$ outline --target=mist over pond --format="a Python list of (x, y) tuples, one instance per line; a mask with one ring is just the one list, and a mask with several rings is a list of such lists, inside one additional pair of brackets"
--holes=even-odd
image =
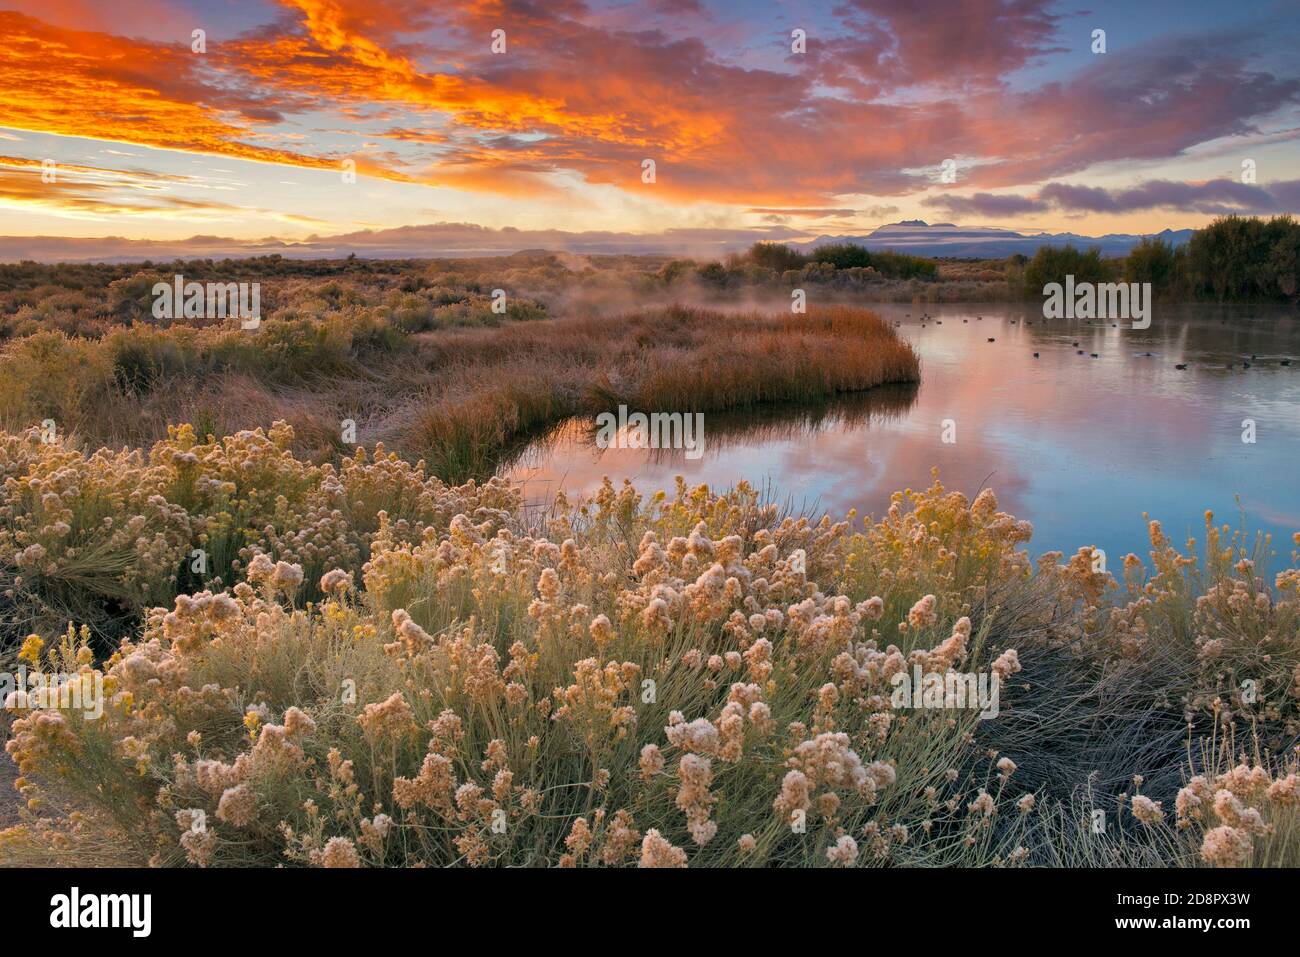
[[(777, 405), (705, 416), (703, 456), (689, 460), (680, 449), (597, 448), (592, 420), (570, 420), (527, 446), (502, 472), (523, 483), (529, 502), (546, 502), (561, 488), (570, 494), (591, 492), (606, 474), (617, 483), (630, 478), (645, 495), (674, 486), (676, 475), (724, 489), (744, 479), (796, 510), (842, 517), (850, 508), (879, 516), (896, 490), (926, 487), (936, 466), (946, 487), (974, 496), (983, 486), (995, 489), (1001, 508), (1035, 524), (1032, 552), (1096, 545), (1112, 558), (1149, 551), (1143, 512), (1160, 521), (1174, 542), (1203, 537), (1204, 510), (1213, 509), (1217, 520), (1272, 534), (1274, 550), (1287, 556), (1300, 514), (1300, 315), (1278, 308), (1156, 304), (1150, 329), (1121, 329), (1106, 321), (1045, 320), (1036, 304), (871, 305), (917, 347), (923, 366), (920, 386), (891, 386), (812, 405)], [(1254, 442), (1243, 441), (1246, 420), (1253, 421)]]

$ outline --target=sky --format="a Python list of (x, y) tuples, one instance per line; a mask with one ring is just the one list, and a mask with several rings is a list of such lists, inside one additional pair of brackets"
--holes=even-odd
[(818, 2), (665, 0), (508, 2), (497, 0), (0, 0), (0, 233), (5, 257), (74, 238), (99, 240), (98, 250), (137, 243), (191, 243), (194, 249), (374, 233), (431, 253), (438, 247), (477, 251), (563, 244), (565, 236), (658, 237), (681, 246), (742, 238), (802, 239), (822, 235), (861, 235), (882, 224), (908, 219), (1094, 235), (1196, 227), (1223, 213), (1300, 213), (1300, 5), (1293, 2), (1093, 2), (1083, 6), (1027, 0), (833, 0)]

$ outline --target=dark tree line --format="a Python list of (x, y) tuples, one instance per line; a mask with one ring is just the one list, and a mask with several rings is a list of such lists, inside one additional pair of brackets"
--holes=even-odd
[(1076, 282), (1150, 282), (1157, 297), (1181, 300), (1300, 302), (1300, 225), (1289, 214), (1266, 220), (1252, 217), (1226, 216), (1193, 233), (1187, 245), (1176, 247), (1156, 237), (1146, 237), (1122, 259), (1103, 259), (1096, 248), (1084, 251), (1071, 247), (1041, 247), (1032, 259), (1008, 262), (1008, 279), (1021, 284), (1027, 297), (1039, 297), (1045, 284), (1064, 281), (1065, 275), (1073, 275)]

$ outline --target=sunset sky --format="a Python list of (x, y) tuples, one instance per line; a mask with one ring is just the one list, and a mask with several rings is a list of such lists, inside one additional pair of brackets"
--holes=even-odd
[[(798, 237), (860, 233), (902, 218), (1097, 234), (1198, 226), (1222, 212), (1300, 212), (1300, 3), (1095, 1), (1085, 7), (1028, 0), (831, 0), (827, 2), (698, 2), (691, 0), (464, 2), (457, 0), (0, 0), (0, 236), (287, 239), (440, 224), (489, 248), (546, 244), (529, 231)], [(807, 31), (806, 53), (791, 52), (793, 30)], [(1092, 31), (1106, 30), (1106, 53), (1092, 53)], [(941, 163), (956, 160), (956, 183), (941, 182)], [(642, 183), (642, 160), (656, 162), (656, 183)], [(191, 51), (195, 29), (206, 30), (206, 52)], [(1253, 160), (1257, 182), (1242, 182), (1242, 161)], [(494, 30), (505, 30), (506, 52), (492, 52)], [(55, 182), (42, 181), (42, 161), (56, 163)], [(344, 182), (343, 163), (355, 162), (355, 183)]]

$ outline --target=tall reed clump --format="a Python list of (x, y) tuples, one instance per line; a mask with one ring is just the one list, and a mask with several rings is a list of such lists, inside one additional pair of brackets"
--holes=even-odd
[(912, 347), (874, 313), (856, 307), (814, 307), (806, 314), (743, 314), (674, 307), (611, 317), (580, 316), (494, 329), (452, 330), (423, 343), (423, 357), (437, 372), (438, 380), (408, 417), (395, 443), (425, 457), (440, 475), (455, 481), (487, 475), (510, 445), (538, 429), (570, 416), (616, 411), (619, 403), (641, 412), (717, 412), (776, 402), (805, 402), (891, 383), (919, 382), (919, 360)]
[(806, 315), (725, 313), (674, 306), (606, 316), (578, 312), (560, 319), (539, 319), (545, 313), (513, 303), (504, 315), (453, 324), (414, 320), (430, 302), (362, 307), (360, 294), (326, 286), (278, 293), (293, 302), (271, 310), (255, 331), (242, 330), (236, 320), (201, 327), (145, 324), (100, 329), (96, 339), (47, 328), (3, 344), (0, 354), (0, 429), (18, 431), (47, 420), (88, 447), (145, 447), (166, 437), (172, 422), (206, 423), (202, 435), (284, 420), (295, 425), (295, 451), (322, 462), (344, 452), (340, 422), (351, 420), (369, 444), (380, 441), (412, 459), (423, 458), (435, 475), (453, 483), (489, 478), (500, 461), (523, 440), (569, 416), (599, 413), (624, 402), (642, 411), (711, 412), (775, 402), (804, 402), (888, 383), (918, 382), (920, 365), (913, 349), (872, 313), (849, 306), (813, 308)]

